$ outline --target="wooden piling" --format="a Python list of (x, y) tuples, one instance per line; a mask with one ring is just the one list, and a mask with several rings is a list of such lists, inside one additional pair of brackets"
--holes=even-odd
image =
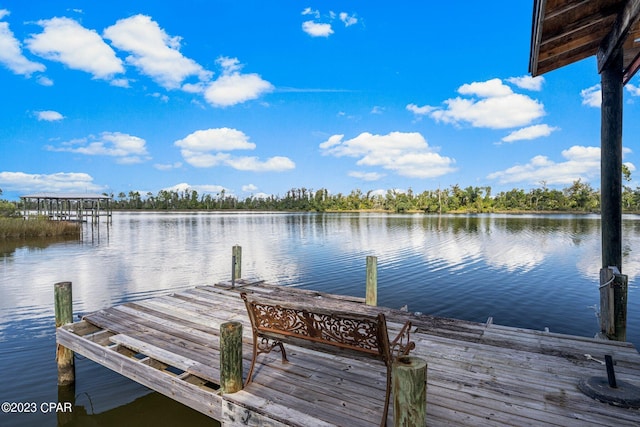
[(235, 321), (220, 324), (220, 388), (222, 394), (234, 393), (243, 389), (243, 385), (242, 374), (243, 373), (242, 356), (242, 323)]
[[(72, 306), (72, 282), (59, 282), (54, 285), (55, 315), (56, 328), (60, 327), (67, 324), (73, 323)], [(58, 385), (63, 386), (72, 385), (75, 381), (75, 376), (74, 353), (67, 348), (58, 344), (56, 350), (56, 358), (58, 370)]]
[(620, 341), (626, 341), (627, 305), (628, 283), (628, 276), (621, 274), (616, 267), (608, 267), (600, 270), (600, 325), (601, 331), (608, 339)]
[(233, 259), (232, 266), (232, 282), (235, 282), (236, 279), (240, 279), (242, 276), (242, 247), (238, 245), (232, 246), (232, 261)]
[(367, 256), (366, 261), (366, 292), (365, 301), (366, 305), (373, 306), (377, 306), (377, 257), (373, 256)]
[(393, 364), (392, 387), (394, 399), (393, 403), (394, 407), (394, 427), (410, 427), (417, 426), (422, 427), (426, 425), (426, 393), (427, 365), (426, 361), (420, 358), (411, 356), (402, 356)]

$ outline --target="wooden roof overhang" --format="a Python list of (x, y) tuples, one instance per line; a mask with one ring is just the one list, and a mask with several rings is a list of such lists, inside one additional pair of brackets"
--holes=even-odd
[(534, 0), (534, 4), (529, 71), (534, 77), (594, 55), (598, 56), (598, 71), (601, 71), (613, 52), (621, 46), (623, 50), (623, 84), (627, 83), (640, 68), (640, 0)]

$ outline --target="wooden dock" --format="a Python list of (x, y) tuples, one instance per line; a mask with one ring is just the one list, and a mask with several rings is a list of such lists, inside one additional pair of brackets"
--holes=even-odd
[[(57, 329), (57, 342), (79, 354), (220, 421), (223, 426), (378, 426), (385, 392), (385, 366), (380, 363), (344, 358), (296, 347), (286, 347), (290, 363), (282, 364), (278, 353), (260, 356), (253, 383), (238, 393), (219, 395), (219, 324), (233, 320), (243, 323), (244, 338), (243, 358), (246, 377), (251, 357), (251, 334), (249, 321), (238, 291), (261, 292), (295, 300), (313, 300), (321, 307), (370, 313), (385, 312), (392, 336), (408, 318), (413, 321), (412, 339), (417, 346), (412, 354), (427, 361), (427, 425), (486, 426), (636, 426), (640, 424), (640, 410), (623, 408), (596, 401), (584, 395), (577, 386), (581, 379), (596, 376), (606, 377), (605, 367), (584, 355), (603, 360), (606, 354), (614, 356), (617, 379), (640, 386), (640, 355), (632, 344), (601, 340), (495, 325), (411, 314), (397, 310), (365, 306), (364, 299), (347, 297), (272, 285), (258, 281), (238, 280), (233, 290), (226, 284), (199, 287), (147, 300), (127, 303), (86, 315), (83, 320)], [(388, 425), (393, 425), (391, 408)]]

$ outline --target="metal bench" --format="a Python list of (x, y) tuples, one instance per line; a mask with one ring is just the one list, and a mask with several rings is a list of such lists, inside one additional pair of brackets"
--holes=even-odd
[(385, 314), (370, 315), (331, 311), (290, 302), (286, 302), (254, 294), (240, 293), (246, 306), (253, 333), (253, 353), (251, 365), (245, 385), (251, 384), (257, 355), (270, 352), (277, 347), (280, 349), (283, 363), (288, 361), (283, 343), (304, 347), (333, 354), (338, 353), (359, 357), (366, 357), (380, 360), (385, 364), (387, 371), (385, 404), (380, 426), (386, 425), (391, 390), (392, 363), (400, 356), (407, 355), (416, 345), (410, 341), (411, 322), (407, 321), (393, 342), (389, 340)]

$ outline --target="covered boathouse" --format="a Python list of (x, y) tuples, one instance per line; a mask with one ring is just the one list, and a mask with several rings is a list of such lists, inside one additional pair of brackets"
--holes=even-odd
[(56, 193), (44, 192), (24, 195), (20, 197), (23, 210), (23, 214), (25, 219), (35, 216), (45, 216), (53, 220), (59, 220), (89, 222), (96, 223), (104, 216), (109, 224), (112, 220), (112, 197), (103, 194), (87, 193)]

